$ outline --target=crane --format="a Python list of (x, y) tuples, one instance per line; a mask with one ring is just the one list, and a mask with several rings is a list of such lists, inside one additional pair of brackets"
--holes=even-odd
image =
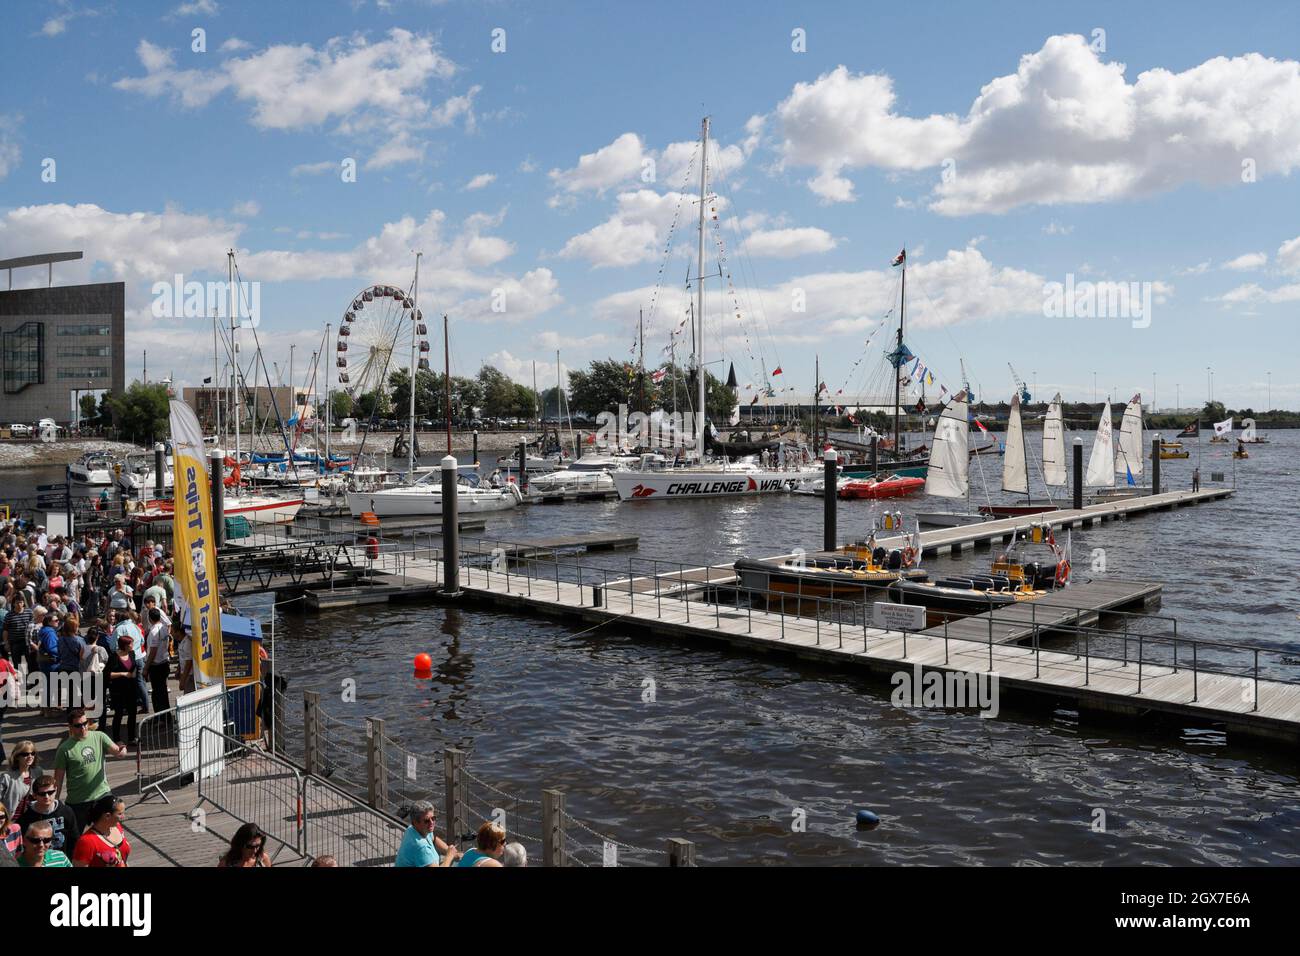
[(976, 397), (968, 379), (964, 364), (964, 359), (959, 359), (963, 387), (967, 394), (967, 401), (972, 408), (976, 403)]
[(1020, 393), (1021, 402), (1027, 405), (1031, 400), (1031, 395), (1027, 387), (1025, 380), (1017, 373), (1012, 364), (1008, 361), (1008, 367), (1010, 370), (1014, 381)]

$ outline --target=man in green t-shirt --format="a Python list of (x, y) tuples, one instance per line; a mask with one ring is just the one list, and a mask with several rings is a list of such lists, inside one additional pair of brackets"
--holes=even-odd
[(54, 762), (56, 797), (62, 792), (63, 782), (67, 781), (67, 803), (76, 815), (79, 829), (83, 829), (88, 823), (89, 809), (98, 798), (110, 792), (106, 774), (105, 753), (121, 758), (127, 754), (127, 746), (114, 743), (110, 737), (102, 732), (88, 730), (88, 720), (82, 708), (73, 708), (69, 713), (69, 736), (57, 749)]
[(54, 838), (52, 824), (47, 821), (37, 821), (29, 825), (24, 836), (22, 852), (17, 857), (18, 866), (23, 867), (47, 867), (70, 868), (72, 865), (65, 852), (50, 848)]

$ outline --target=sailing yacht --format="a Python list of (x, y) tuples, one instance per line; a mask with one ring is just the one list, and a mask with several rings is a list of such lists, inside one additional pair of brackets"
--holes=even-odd
[(707, 461), (705, 455), (706, 363), (704, 353), (704, 297), (703, 292), (707, 197), (709, 117), (704, 117), (701, 127), (699, 210), (696, 289), (695, 360), (697, 392), (694, 446), (695, 465), (663, 468), (648, 455), (639, 469), (612, 472), (611, 476), (621, 502), (639, 502), (792, 492), (806, 479), (814, 478), (821, 469), (818, 465), (803, 466), (802, 461), (789, 468), (765, 468), (750, 456), (732, 464), (724, 457), (720, 463)]

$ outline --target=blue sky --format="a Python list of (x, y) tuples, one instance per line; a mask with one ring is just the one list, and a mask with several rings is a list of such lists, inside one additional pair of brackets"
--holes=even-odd
[[(684, 313), (682, 282), (694, 242), (692, 199), (676, 196), (705, 111), (721, 148), (709, 160), (719, 196), (706, 273), (715, 271), (718, 236), (732, 266), (740, 319), (720, 283), (705, 284), (709, 357), (734, 360), (743, 385), (809, 388), (815, 355), (832, 390), (873, 386), (885, 336), (865, 341), (898, 295), (889, 260), (907, 244), (909, 344), (943, 383), (956, 384), (962, 357), (985, 398), (1012, 391), (1008, 362), (1045, 392), (1090, 400), (1094, 381), (1121, 402), (1136, 391), (1164, 406), (1204, 401), (1211, 365), (1216, 399), (1263, 409), (1270, 371), (1273, 404), (1300, 408), (1300, 219), (1299, 7), (1278, 2), (1233, 9), (1211, 4), (973, 5), (798, 4), (631, 5), (428, 2), (238, 3), (233, 0), (85, 3), (33, 0), (7, 12), (4, 103), (0, 106), (0, 256), (83, 247), (88, 262), (59, 269), (59, 281), (120, 278), (128, 283), (128, 375), (149, 348), (151, 377), (170, 369), (186, 381), (211, 372), (211, 334), (202, 320), (153, 316), (153, 282), (224, 276), (226, 247), (236, 247), (244, 279), (261, 282), (263, 348), (281, 366), (294, 342), (300, 368), (356, 291), (376, 281), (408, 285), (414, 247), (424, 251), (424, 310), (450, 312), (455, 372), (469, 374), (486, 360), (525, 380), (535, 358), (548, 385), (557, 346), (567, 367), (608, 355), (627, 359), (639, 308), (657, 303), (646, 352), (657, 357)], [(1151, 283), (1151, 319), (1045, 317), (1043, 285), (1074, 280)], [(673, 214), (681, 216), (659, 293), (655, 289)], [(340, 162), (356, 160), (356, 182), (342, 182)], [(205, 52), (193, 52), (193, 29), (205, 30)], [(505, 52), (492, 52), (496, 28), (504, 30)]]

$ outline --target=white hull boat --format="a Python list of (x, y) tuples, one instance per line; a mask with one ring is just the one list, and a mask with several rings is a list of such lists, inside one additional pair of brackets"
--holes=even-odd
[(67, 471), (68, 479), (76, 483), (92, 486), (108, 486), (114, 483), (113, 470), (114, 460), (107, 452), (90, 452), (68, 466)]
[[(442, 515), (442, 494), (439, 475), (432, 480), (420, 484), (370, 491), (353, 491), (346, 494), (349, 510), (354, 518), (367, 513), (372, 513), (381, 519), (399, 517), (436, 517)], [(458, 514), (479, 513), (511, 509), (521, 503), (522, 495), (514, 483), (499, 489), (458, 486), (457, 507)]]
[[(302, 498), (280, 498), (266, 495), (247, 494), (226, 498), (223, 503), (223, 517), (241, 516), (254, 523), (283, 524), (293, 521), (304, 502)], [(172, 503), (168, 501), (161, 503), (155, 502), (131, 515), (133, 520), (140, 523), (171, 522), (173, 517)]]
[(703, 467), (669, 469), (662, 471), (628, 471), (613, 473), (612, 478), (621, 501), (636, 502), (786, 493), (796, 490), (805, 482), (815, 478), (820, 469), (792, 470), (787, 471), (737, 468), (733, 470)]

